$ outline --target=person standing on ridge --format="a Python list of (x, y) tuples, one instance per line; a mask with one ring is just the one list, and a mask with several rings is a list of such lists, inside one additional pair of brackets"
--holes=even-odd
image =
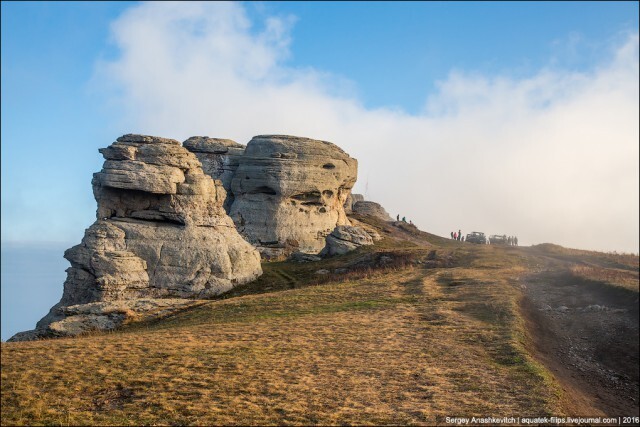
[(397, 216), (397, 221), (399, 221), (400, 220), (399, 213)]
[(451, 239), (454, 239), (454, 232), (452, 232), (450, 233)]
[(458, 240), (460, 241), (462, 237), (462, 234), (460, 229), (458, 232)]
[(457, 232), (454, 232), (453, 235), (453, 239), (456, 240), (457, 240), (458, 234), (457, 236)]

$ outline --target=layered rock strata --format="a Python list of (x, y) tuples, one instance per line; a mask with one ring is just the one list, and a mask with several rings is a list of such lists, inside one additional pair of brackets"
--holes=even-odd
[[(126, 249), (147, 263), (148, 286), (143, 287), (145, 296), (165, 296), (191, 298), (215, 295), (230, 289), (235, 285), (253, 280), (261, 273), (258, 253), (237, 232), (232, 221), (223, 208), (226, 197), (221, 181), (213, 179), (203, 172), (200, 161), (177, 141), (138, 135), (124, 135), (108, 148), (100, 150), (105, 159), (102, 171), (94, 175), (93, 184), (95, 197), (98, 203), (97, 219), (107, 222), (110, 228), (120, 230)], [(72, 264), (77, 263), (86, 271), (91, 271), (86, 265), (68, 257)], [(96, 249), (87, 247), (92, 254)]]
[[(222, 293), (237, 285), (251, 281), (261, 274), (259, 252), (239, 235), (232, 221), (223, 208), (226, 194), (221, 182), (205, 174), (197, 157), (174, 140), (142, 135), (125, 135), (108, 147), (100, 150), (105, 159), (103, 169), (95, 174), (92, 182), (94, 195), (98, 204), (96, 222), (88, 228), (81, 243), (64, 252), (70, 263), (61, 301), (37, 324), (38, 333), (65, 334), (51, 326), (56, 323), (59, 327), (67, 316), (78, 315), (68, 307), (99, 302), (129, 300), (144, 298), (204, 298)], [(100, 326), (101, 319), (85, 320), (79, 323)], [(95, 312), (85, 314), (80, 307), (75, 310), (85, 316), (96, 316)], [(66, 322), (78, 329), (76, 320)]]
[(318, 254), (324, 247), (326, 238), (337, 225), (348, 225), (343, 206), (356, 180), (357, 174), (357, 161), (332, 143), (312, 139), (280, 135), (255, 136), (247, 145), (231, 183), (231, 190), (235, 197), (230, 213), (239, 231), (267, 257), (277, 256), (296, 251)]

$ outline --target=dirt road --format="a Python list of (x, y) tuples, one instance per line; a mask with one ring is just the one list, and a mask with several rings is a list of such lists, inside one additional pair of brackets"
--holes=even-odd
[(638, 310), (638, 293), (597, 281), (584, 279), (571, 274), (571, 262), (562, 259), (542, 258), (539, 271), (525, 280), (525, 296), (521, 305), (534, 341), (534, 354), (556, 377), (565, 391), (564, 407), (569, 415), (637, 416), (639, 412), (638, 393), (639, 389), (638, 353), (639, 349)]

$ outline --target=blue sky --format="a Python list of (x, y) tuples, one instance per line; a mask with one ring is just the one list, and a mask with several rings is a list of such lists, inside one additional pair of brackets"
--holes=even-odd
[(18, 286), (19, 278), (5, 276), (6, 259), (16, 245), (67, 247), (78, 242), (96, 215), (90, 180), (101, 167), (102, 159), (97, 151), (125, 133), (147, 133), (183, 140), (194, 135), (230, 138), (245, 144), (256, 134), (281, 133), (331, 140), (359, 159), (359, 179), (355, 190), (383, 204), (392, 215), (407, 216), (423, 229), (444, 236), (454, 229), (518, 235), (524, 244), (552, 242), (576, 248), (638, 252), (638, 2), (252, 2), (248, 3), (2, 2), (2, 132), (2, 232), (3, 250), (3, 330), (7, 286)]
[(305, 2), (279, 3), (261, 5), (270, 13), (292, 14), (297, 17), (291, 50), (291, 64), (315, 66), (353, 80), (356, 84), (358, 96), (367, 107), (395, 106), (413, 113), (418, 112), (437, 80), (445, 79), (452, 68), (491, 74), (504, 73), (525, 76), (552, 62), (557, 67), (584, 68), (594, 65), (604, 46), (624, 32), (638, 28), (638, 2), (622, 2), (607, 4), (603, 2), (331, 2)]

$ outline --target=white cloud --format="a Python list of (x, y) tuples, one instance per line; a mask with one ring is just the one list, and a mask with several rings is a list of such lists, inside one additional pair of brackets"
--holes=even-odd
[(113, 35), (122, 55), (118, 59), (98, 64), (96, 80), (110, 82), (119, 95), (118, 105), (124, 109), (128, 131), (185, 139), (196, 134), (234, 139), (245, 144), (255, 134), (283, 133), (333, 141), (359, 160), (360, 176), (356, 191), (368, 190), (368, 198), (381, 202), (392, 215), (408, 216), (423, 229), (443, 236), (456, 229), (515, 234), (525, 243), (551, 242), (588, 249), (638, 251), (638, 114), (638, 33), (632, 34), (591, 72), (544, 69), (526, 78), (478, 75), (465, 71), (452, 71), (446, 80), (438, 83), (438, 92), (425, 101), (425, 111), (417, 116), (390, 109), (365, 109), (349, 89), (340, 97), (339, 88), (348, 87), (344, 80), (311, 68), (296, 69), (283, 65), (292, 35), (294, 18), (269, 17), (260, 33), (254, 29), (241, 4), (213, 2), (177, 3), (144, 3), (128, 11), (113, 24)]

